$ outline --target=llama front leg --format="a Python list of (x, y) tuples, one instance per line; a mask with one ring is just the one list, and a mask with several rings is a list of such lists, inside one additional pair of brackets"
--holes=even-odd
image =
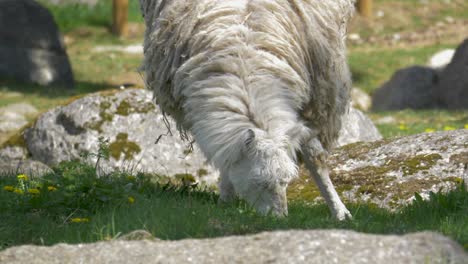
[(235, 198), (236, 196), (234, 188), (230, 180), (229, 179), (228, 174), (224, 172), (221, 172), (219, 183), (219, 187), (220, 195), (219, 202), (222, 203), (227, 203), (232, 202)]
[(352, 217), (348, 210), (342, 202), (335, 189), (330, 179), (328, 167), (325, 161), (326, 161), (327, 154), (318, 139), (314, 138), (303, 148), (304, 162), (306, 166), (318, 187), (322, 196), (323, 196), (333, 216), (337, 219), (341, 221)]

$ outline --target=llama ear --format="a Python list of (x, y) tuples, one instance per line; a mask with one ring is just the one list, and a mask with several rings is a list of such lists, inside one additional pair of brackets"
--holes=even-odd
[(244, 141), (245, 145), (247, 148), (251, 147), (254, 141), (255, 141), (255, 136), (256, 138), (254, 130), (250, 129), (249, 128), (246, 132), (245, 138)]

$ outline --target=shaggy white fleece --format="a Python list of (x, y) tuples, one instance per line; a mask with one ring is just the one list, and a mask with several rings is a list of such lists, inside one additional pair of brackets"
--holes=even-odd
[(156, 101), (163, 111), (174, 117), (181, 132), (189, 131), (207, 157), (221, 172), (220, 188), (222, 200), (230, 200), (236, 194), (247, 200), (262, 213), (272, 212), (279, 215), (287, 214), (286, 195), (286, 186), (297, 174), (296, 152), (302, 153), (310, 170), (335, 216), (343, 220), (349, 213), (339, 199), (328, 177), (324, 159), (337, 138), (340, 127), (342, 114), (347, 110), (351, 83), (346, 61), (345, 46), (346, 23), (353, 11), (353, 0), (201, 0), (197, 1), (177, 0), (139, 0), (147, 27), (144, 46), (145, 58), (143, 67), (145, 71), (147, 86), (154, 91)]

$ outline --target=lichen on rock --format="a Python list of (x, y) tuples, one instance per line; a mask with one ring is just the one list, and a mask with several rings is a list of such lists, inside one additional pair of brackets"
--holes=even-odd
[[(463, 182), (468, 180), (468, 155), (466, 143), (468, 139), (468, 130), (455, 130), (443, 132), (426, 133), (405, 137), (389, 139), (366, 143), (356, 143), (341, 147), (333, 152), (330, 157), (329, 165), (331, 169), (330, 176), (339, 194), (348, 202), (370, 202), (384, 208), (393, 209), (411, 202), (414, 198), (414, 193), (419, 192), (423, 198), (428, 197), (429, 192), (448, 191)], [(319, 193), (312, 180), (307, 180), (307, 173), (303, 172), (298, 180), (292, 183), (288, 189), (290, 199), (306, 199), (312, 201), (320, 200)]]
[(117, 160), (121, 159), (122, 155), (124, 160), (132, 160), (136, 154), (140, 153), (141, 149), (139, 145), (135, 142), (131, 141), (128, 140), (128, 134), (124, 133), (120, 133), (116, 136), (116, 140), (110, 143), (109, 148), (111, 157), (112, 157)]

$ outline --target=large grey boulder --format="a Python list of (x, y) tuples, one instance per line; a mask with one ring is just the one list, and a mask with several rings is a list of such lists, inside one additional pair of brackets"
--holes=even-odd
[(437, 81), (437, 71), (429, 67), (413, 66), (396, 71), (390, 80), (377, 90), (374, 93), (372, 97), (372, 110), (377, 111), (399, 110), (404, 109), (423, 109), (436, 107), (437, 105), (434, 99), (433, 94), (434, 85)]
[[(342, 199), (348, 202), (361, 203), (371, 203), (385, 209), (394, 210), (413, 202), (415, 192), (419, 193), (423, 199), (428, 199), (431, 192), (445, 192), (453, 190), (462, 182), (468, 183), (468, 129), (420, 134), (399, 138), (387, 139), (371, 142), (362, 142), (346, 145), (332, 152), (329, 159), (330, 175), (332, 181)], [(301, 168), (300, 177), (292, 182), (288, 189), (288, 198), (294, 200), (309, 201), (314, 203), (324, 201), (318, 189), (309, 176), (308, 172)]]
[(456, 50), (452, 60), (442, 72), (441, 72), (438, 84), (435, 88), (435, 94), (444, 108), (451, 109), (468, 109), (468, 39), (466, 39)]
[(346, 146), (335, 151), (330, 157), (331, 178), (346, 200), (354, 202), (370, 202), (384, 208), (393, 209), (412, 202), (416, 191), (424, 198), (428, 198), (430, 192), (448, 191), (453, 189), (463, 181), (468, 182), (468, 130), (461, 129), (452, 131), (419, 134), (395, 139), (388, 139), (367, 143), (358, 143)]
[(381, 139), (382, 137), (380, 133), (371, 120), (365, 114), (358, 110), (351, 107), (349, 111), (344, 115), (342, 123), (342, 129), (340, 130), (339, 137), (337, 141), (337, 146), (342, 146), (353, 143), (362, 141), (365, 142), (373, 141)]
[[(34, 159), (51, 166), (63, 161), (78, 159), (85, 150), (96, 154), (98, 150), (99, 136), (109, 140), (110, 158), (108, 162), (102, 161), (99, 166), (106, 172), (115, 169), (136, 172), (147, 172), (171, 177), (176, 176), (190, 175), (205, 182), (213, 182), (217, 177), (217, 171), (207, 164), (206, 160), (196, 145), (191, 149), (189, 142), (183, 142), (180, 138), (176, 126), (170, 118), (166, 119), (152, 101), (152, 92), (139, 89), (128, 90), (90, 95), (65, 106), (56, 108), (47, 112), (38, 118), (33, 127), (26, 131), (25, 136), (27, 148)], [(90, 162), (96, 162), (96, 158), (91, 158)]]
[(306, 263), (314, 264), (333, 263), (438, 263), (465, 264), (468, 257), (461, 247), (451, 240), (435, 233), (426, 232), (399, 236), (371, 235), (342, 230), (313, 230), (309, 231), (288, 231), (264, 233), (246, 236), (237, 236), (198, 240), (190, 239), (175, 241), (118, 241), (73, 245), (59, 244), (51, 247), (35, 246), (22, 246), (6, 249), (0, 253), (0, 263), (10, 264), (23, 263), (41, 264), (78, 263), (214, 263)]
[(54, 20), (49, 11), (38, 3), (32, 0), (0, 0), (0, 77), (7, 77), (16, 79), (21, 81), (37, 83), (43, 85), (48, 85), (55, 84), (69, 87), (73, 86), (74, 82), (71, 68), (60, 33)]
[[(65, 106), (54, 109), (40, 116), (32, 128), (28, 129), (25, 134), (27, 148), (33, 158), (51, 166), (55, 165), (60, 162), (79, 158), (81, 153), (85, 151), (97, 153), (99, 136), (110, 140), (111, 156), (109, 162), (103, 162), (101, 167), (108, 171), (112, 169), (143, 171), (168, 176), (181, 176), (189, 174), (208, 183), (213, 183), (218, 176), (217, 171), (209, 165), (195, 143), (192, 151), (189, 143), (181, 140), (175, 124), (170, 117), (166, 119), (152, 101), (152, 92), (145, 90), (135, 89), (105, 94), (97, 94), (85, 97)], [(339, 143), (346, 144), (358, 141), (367, 141), (379, 139), (380, 135), (370, 120), (357, 110), (351, 109), (344, 119), (344, 126)], [(167, 128), (171, 128), (172, 136)]]

